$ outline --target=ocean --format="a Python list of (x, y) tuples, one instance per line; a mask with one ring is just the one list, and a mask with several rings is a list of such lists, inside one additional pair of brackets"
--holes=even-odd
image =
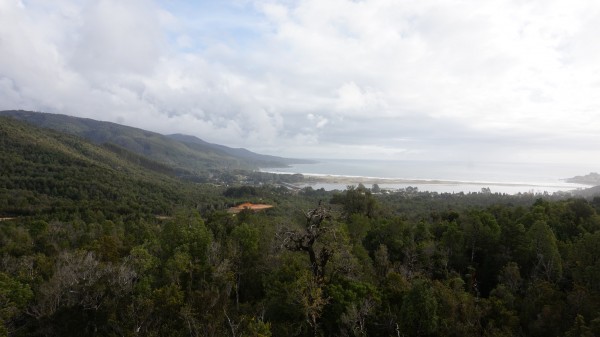
[[(479, 192), (483, 188), (490, 188), (492, 193), (505, 193), (509, 194), (526, 193), (552, 193), (560, 191), (566, 191), (590, 187), (584, 185), (564, 182), (566, 178), (598, 171), (596, 168), (583, 165), (565, 164), (502, 163), (422, 161), (351, 160), (319, 160), (313, 164), (298, 164), (285, 168), (268, 168), (261, 171), (276, 173), (299, 173), (309, 176), (334, 176), (326, 183), (304, 184), (316, 189), (321, 188), (328, 190), (338, 189), (342, 190), (346, 188), (348, 179), (338, 179), (344, 182), (336, 182), (334, 177), (345, 178), (355, 178), (366, 181), (370, 178), (383, 178), (391, 180), (390, 183), (377, 183), (381, 188), (395, 190), (409, 187), (416, 187), (421, 191), (458, 193)], [(412, 180), (409, 182), (398, 182), (393, 179)]]

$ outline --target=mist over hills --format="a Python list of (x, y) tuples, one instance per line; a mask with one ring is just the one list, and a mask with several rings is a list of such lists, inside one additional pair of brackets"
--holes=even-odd
[(13, 118), (29, 123), (38, 127), (51, 129), (80, 137), (97, 144), (113, 144), (108, 146), (114, 150), (119, 147), (179, 171), (187, 171), (196, 174), (206, 174), (211, 170), (234, 169), (244, 169), (248, 170), (263, 167), (282, 167), (287, 165), (306, 161), (258, 154), (242, 148), (230, 148), (226, 146), (210, 143), (193, 136), (177, 134), (168, 136), (153, 132), (119, 124), (57, 114), (17, 110), (0, 111), (0, 116), (5, 116)]

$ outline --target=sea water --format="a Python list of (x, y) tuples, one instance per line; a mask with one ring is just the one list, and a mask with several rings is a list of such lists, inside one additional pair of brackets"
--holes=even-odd
[[(392, 189), (398, 189), (410, 187), (416, 187), (421, 191), (429, 191), (442, 193), (479, 192), (483, 188), (490, 188), (491, 192), (514, 194), (521, 193), (550, 193), (580, 189), (589, 186), (565, 182), (564, 179), (597, 171), (597, 168), (573, 164), (521, 163), (479, 162), (421, 161), (354, 160), (318, 160), (313, 164), (297, 164), (289, 167), (264, 169), (265, 172), (284, 173), (299, 173), (304, 175), (350, 177), (363, 177), (413, 180), (407, 183), (377, 183), (381, 188)], [(346, 183), (337, 183), (332, 181), (327, 183), (317, 183), (310, 185), (314, 188), (324, 188), (328, 190), (347, 188)]]

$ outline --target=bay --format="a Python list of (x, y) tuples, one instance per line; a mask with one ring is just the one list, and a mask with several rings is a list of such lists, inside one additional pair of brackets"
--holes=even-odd
[(551, 193), (579, 189), (589, 187), (584, 185), (565, 182), (563, 179), (595, 171), (593, 167), (573, 164), (523, 163), (488, 162), (416, 161), (368, 160), (319, 160), (313, 164), (298, 164), (283, 168), (267, 168), (262, 171), (276, 173), (299, 173), (309, 177), (319, 177), (318, 182), (304, 184), (301, 186), (311, 186), (316, 189), (323, 188), (327, 190), (344, 189), (349, 185), (363, 183), (369, 188), (369, 181), (376, 181), (381, 188), (394, 190), (411, 187), (415, 187), (422, 191), (457, 193), (479, 192), (483, 188), (490, 188), (491, 192), (512, 194), (523, 193)]

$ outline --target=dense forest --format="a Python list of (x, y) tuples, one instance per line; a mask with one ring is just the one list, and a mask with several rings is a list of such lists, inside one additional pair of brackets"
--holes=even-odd
[[(287, 188), (285, 183), (298, 177), (281, 177), (247, 172), (242, 183), (234, 178), (241, 173), (225, 170), (222, 175), (231, 178), (209, 181), (180, 174), (181, 170), (113, 144), (95, 144), (78, 137), (51, 130), (41, 129), (7, 118), (0, 119), (0, 336), (489, 336), (600, 336), (600, 197), (578, 198), (567, 194), (555, 195), (476, 193), (428, 193), (411, 189), (384, 193), (359, 185), (340, 191)], [(275, 207), (259, 212), (228, 213), (228, 208), (243, 202), (264, 203)]]

